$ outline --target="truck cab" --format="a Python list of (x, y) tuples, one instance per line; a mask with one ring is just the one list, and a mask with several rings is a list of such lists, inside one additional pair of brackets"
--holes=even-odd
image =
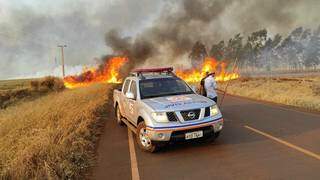
[(161, 145), (168, 142), (184, 141), (188, 141), (192, 139), (203, 138), (209, 137), (213, 139), (218, 137), (223, 127), (223, 120), (222, 115), (215, 102), (207, 98), (196, 93), (186, 82), (174, 75), (173, 68), (160, 68), (156, 69), (139, 69), (134, 71), (130, 76), (125, 79), (121, 90), (114, 90), (114, 105), (116, 112), (117, 122), (120, 124), (125, 124), (133, 130), (137, 135), (137, 142), (142, 149), (152, 152), (156, 150)]

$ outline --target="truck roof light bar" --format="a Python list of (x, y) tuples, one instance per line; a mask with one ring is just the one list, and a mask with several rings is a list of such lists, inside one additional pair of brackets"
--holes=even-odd
[(171, 72), (173, 71), (173, 67), (166, 67), (162, 68), (155, 68), (141, 69), (137, 69), (132, 72), (139, 73), (144, 73), (157, 72), (161, 73), (162, 72)]
[(144, 79), (143, 73), (160, 73), (158, 74), (166, 73), (168, 75), (175, 76), (175, 74), (173, 72), (173, 67), (166, 67), (162, 68), (156, 68), (140, 69), (136, 69), (133, 71), (132, 71), (131, 75), (134, 76), (140, 77), (140, 78)]

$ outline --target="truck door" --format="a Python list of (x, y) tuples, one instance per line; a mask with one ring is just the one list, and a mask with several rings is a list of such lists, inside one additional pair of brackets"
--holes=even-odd
[(122, 115), (123, 116), (127, 118), (128, 118), (127, 111), (128, 107), (127, 103), (128, 101), (126, 97), (126, 93), (127, 93), (129, 89), (130, 81), (131, 80), (127, 79), (124, 84), (122, 90), (122, 92), (120, 98), (120, 107)]
[(137, 84), (135, 80), (132, 80), (130, 86), (129, 91), (127, 91), (133, 93), (134, 97), (133, 99), (127, 99), (128, 109), (128, 116), (127, 116), (130, 121), (134, 124), (136, 124), (137, 116), (137, 101), (136, 103), (137, 99)]

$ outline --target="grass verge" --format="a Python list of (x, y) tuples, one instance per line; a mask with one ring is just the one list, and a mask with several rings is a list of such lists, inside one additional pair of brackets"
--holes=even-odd
[[(230, 82), (227, 92), (230, 94), (261, 100), (283, 104), (303, 108), (309, 110), (316, 111), (320, 111), (320, 77), (302, 77), (300, 78), (241, 78)], [(227, 83), (225, 82), (223, 83), (219, 83), (219, 89), (223, 90)]]
[(51, 93), (35, 100), (12, 106), (0, 111), (0, 179), (80, 179), (84, 177), (91, 166), (94, 165), (94, 155), (95, 143), (100, 132), (101, 122), (100, 115), (108, 98), (107, 92), (110, 88), (105, 85), (95, 85), (90, 87), (64, 91), (60, 93)]

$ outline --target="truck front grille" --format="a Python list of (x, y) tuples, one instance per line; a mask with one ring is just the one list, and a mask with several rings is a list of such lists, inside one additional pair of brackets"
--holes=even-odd
[(199, 119), (201, 109), (192, 109), (194, 110), (190, 110), (182, 111), (180, 112), (185, 122), (186, 121), (195, 120)]
[(169, 121), (178, 121), (178, 119), (175, 113), (176, 112), (168, 112), (166, 113)]

